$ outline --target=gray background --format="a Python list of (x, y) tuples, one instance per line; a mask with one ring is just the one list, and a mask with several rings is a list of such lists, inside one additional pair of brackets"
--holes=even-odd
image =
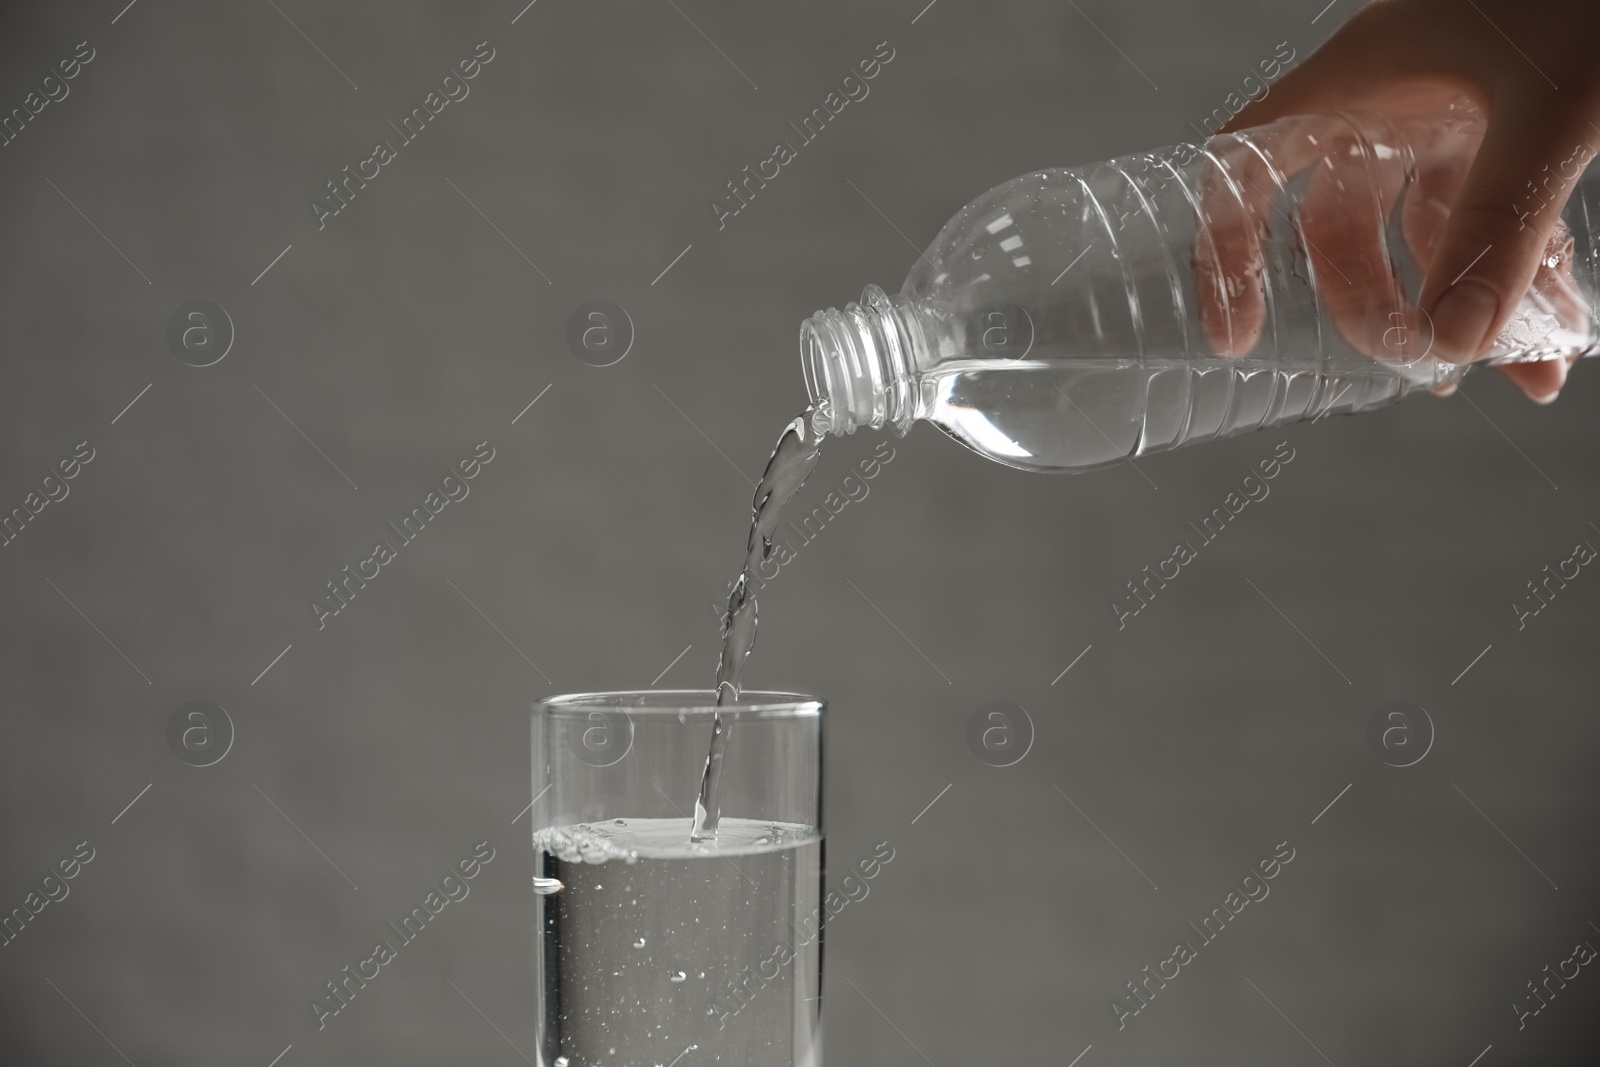
[[(0, 105), (9, 110), (84, 38), (98, 56), (1, 156), (0, 502), (8, 511), (85, 438), (98, 455), (0, 557), (4, 726), (1, 907), (10, 910), (83, 839), (98, 855), (0, 957), (4, 1059), (16, 1063), (259, 1064), (418, 1063), (515, 1063), (533, 1047), (528, 828), (527, 705), (541, 694), (646, 685), (689, 644), (662, 686), (711, 683), (718, 598), (741, 550), (751, 486), (780, 427), (804, 402), (793, 334), (803, 315), (903, 277), (920, 247), (963, 202), (1013, 174), (1176, 142), (1284, 39), (1303, 57), (1354, 7), (1311, 3), (1004, 2), (874, 3), (571, 2), (437, 3), (95, 3), (10, 5), (0, 37)], [(1510, 1006), (1528, 981), (1595, 932), (1596, 576), (1589, 569), (1520, 633), (1508, 602), (1600, 520), (1594, 463), (1600, 372), (1580, 366), (1559, 404), (1541, 410), (1486, 373), (1458, 395), (1160, 456), (1130, 467), (1057, 480), (1001, 469), (919, 426), (876, 480), (768, 590), (749, 685), (808, 689), (830, 697), (829, 852), (841, 870), (887, 839), (897, 858), (828, 931), (826, 1023), (829, 1064), (1020, 1062), (1096, 1063), (1452, 1064), (1592, 1061), (1600, 980), (1590, 968), (1520, 1033)], [(320, 1034), (306, 1003), (381, 927), (483, 838), (499, 852), (461, 903)], [(306, 603), (483, 438), (498, 452), (459, 502), (320, 633)], [(704, 203), (885, 38), (897, 56), (831, 127), (720, 233)], [(1117, 632), (1105, 603), (1285, 439), (1297, 458), (1126, 632)], [(1283, 839), (1297, 857), (1230, 929), (1120, 1033), (1108, 1002)], [(306, 203), (484, 39), (497, 58), (321, 233)], [(195, 297), (225, 306), (239, 335), (227, 359), (203, 370), (176, 360), (163, 338), (168, 314)], [(595, 369), (566, 351), (566, 317), (591, 297), (621, 303), (638, 329), (626, 360)], [(1394, 697), (1425, 705), (1438, 735), (1423, 763), (1396, 770), (1366, 747), (1367, 716)], [(1016, 767), (986, 767), (964, 742), (971, 709), (999, 697), (1027, 707), (1038, 736)], [(191, 698), (220, 702), (238, 730), (224, 761), (195, 769), (168, 750), (166, 719)], [(833, 443), (800, 503), (808, 511), (874, 443), (862, 435)]]

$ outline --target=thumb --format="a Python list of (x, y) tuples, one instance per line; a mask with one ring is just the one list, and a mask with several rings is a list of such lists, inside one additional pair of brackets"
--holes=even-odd
[(1532, 99), (1522, 105), (1504, 104), (1495, 111), (1463, 185), (1456, 198), (1417, 303), (1433, 321), (1435, 355), (1460, 364), (1476, 358), (1505, 325), (1534, 280), (1546, 244), (1574, 185), (1595, 152), (1582, 115), (1534, 106)]

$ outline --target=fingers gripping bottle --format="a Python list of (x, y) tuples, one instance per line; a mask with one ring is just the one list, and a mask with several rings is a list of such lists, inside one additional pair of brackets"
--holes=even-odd
[[(923, 418), (986, 457), (1027, 471), (1068, 472), (1325, 414), (1363, 412), (1422, 389), (1445, 390), (1466, 370), (1431, 355), (1432, 326), (1416, 306), (1424, 274), (1484, 129), (1478, 113), (1459, 104), (1445, 118), (1406, 124), (1367, 114), (1295, 117), (1208, 141), (1079, 168), (1040, 170), (995, 187), (958, 212), (915, 263), (899, 295), (868, 285), (859, 303), (815, 313), (800, 328), (801, 358), (818, 432), (840, 434), (889, 425), (902, 434)], [(1600, 338), (1600, 171), (1600, 164), (1586, 170), (1553, 231), (1534, 282), (1481, 363), (1572, 358), (1595, 351)]]

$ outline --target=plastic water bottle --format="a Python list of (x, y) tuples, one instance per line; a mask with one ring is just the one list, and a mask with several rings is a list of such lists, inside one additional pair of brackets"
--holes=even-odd
[[(859, 304), (816, 312), (800, 329), (801, 354), (817, 431), (838, 434), (890, 425), (902, 434), (923, 418), (991, 460), (1034, 472), (1080, 471), (1184, 445), (1329, 414), (1366, 411), (1421, 389), (1443, 390), (1466, 370), (1431, 356), (1432, 326), (1416, 306), (1425, 270), (1484, 129), (1480, 116), (1459, 104), (1443, 119), (1403, 126), (1373, 115), (1301, 116), (1208, 141), (1082, 167), (1033, 172), (994, 188), (957, 212), (917, 261), (898, 296), (868, 285)], [(1480, 363), (1565, 358), (1595, 351), (1600, 337), (1600, 169), (1588, 167), (1557, 224), (1533, 285)], [(1530, 185), (1526, 203), (1506, 206), (1527, 218), (1538, 211), (1540, 193)]]

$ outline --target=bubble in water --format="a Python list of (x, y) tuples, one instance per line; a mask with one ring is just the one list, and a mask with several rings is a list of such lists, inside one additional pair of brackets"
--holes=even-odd
[(569, 1067), (569, 1059), (565, 1056), (558, 1056), (554, 1062), (553, 1067)]
[(551, 878), (545, 878), (536, 876), (532, 878), (533, 890), (537, 895), (551, 895), (561, 891), (565, 886), (559, 879)]
[(674, 983), (683, 983), (687, 978), (687, 974), (683, 971), (677, 971), (670, 976), (669, 980)]
[(614, 820), (613, 824), (617, 826), (626, 826), (626, 819), (619, 818)]
[(646, 944), (646, 940), (644, 937), (640, 937), (633, 943), (633, 947), (638, 948), (644, 948)]
[(624, 847), (618, 843), (623, 837), (623, 832), (598, 830), (586, 823), (572, 827), (540, 829), (533, 834), (533, 844), (535, 848), (552, 854), (563, 861), (600, 864), (612, 859), (622, 859), (631, 864), (636, 858), (635, 850)]

